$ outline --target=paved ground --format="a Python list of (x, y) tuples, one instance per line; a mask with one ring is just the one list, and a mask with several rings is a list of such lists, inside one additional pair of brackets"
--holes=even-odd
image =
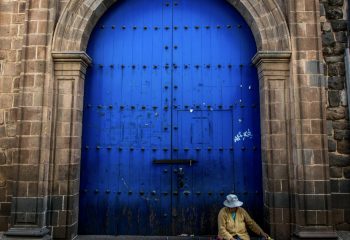
[(208, 236), (206, 237), (201, 237), (181, 236), (168, 236), (170, 237), (162, 236), (115, 236), (79, 236), (77, 240), (124, 240), (171, 240), (213, 240), (216, 238)]
[[(79, 236), (75, 239), (78, 240), (154, 240), (204, 240), (212, 240), (216, 239), (212, 237), (183, 237), (179, 236), (175, 237), (159, 237), (133, 236)], [(338, 240), (350, 240), (350, 231), (337, 231), (339, 237)], [(0, 231), (0, 239), (2, 239), (2, 234)]]
[[(216, 237), (210, 236), (200, 236), (202, 237), (196, 236), (167, 236), (169, 237), (163, 236), (136, 236), (87, 236), (80, 236), (76, 239), (79, 240), (216, 240)], [(254, 238), (254, 237), (250, 239), (253, 240), (258, 240), (258, 238)]]
[[(204, 240), (213, 240), (216, 238), (212, 237), (155, 237), (137, 236), (139, 237), (131, 236), (80, 236), (76, 239), (79, 240), (154, 240)], [(343, 232), (338, 232), (338, 236), (339, 236), (338, 240), (350, 240), (350, 232), (349, 232), (341, 231)], [(251, 240), (256, 240), (258, 239), (251, 238)]]
[[(131, 236), (80, 236), (76, 239), (79, 240), (154, 240), (191, 240), (213, 240), (216, 238), (212, 237), (188, 237), (182, 236), (184, 237), (179, 236), (171, 237), (155, 237), (137, 236), (139, 237)], [(338, 232), (337, 232), (339, 237), (338, 240), (350, 240), (350, 232), (342, 231)], [(257, 240), (257, 238), (251, 238), (251, 240)]]
[(339, 239), (337, 240), (350, 240), (350, 231), (339, 231), (337, 232), (339, 237)]

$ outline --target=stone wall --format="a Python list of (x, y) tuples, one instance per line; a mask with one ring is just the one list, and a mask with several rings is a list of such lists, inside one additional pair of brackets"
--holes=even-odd
[[(51, 57), (50, 50), (54, 25), (52, 19), (59, 18), (55, 11), (60, 9), (58, 2), (47, 0), (0, 0), (0, 231), (5, 231), (16, 220), (10, 217), (14, 207), (14, 203), (24, 205), (20, 207), (29, 207), (37, 204), (38, 197), (48, 194), (42, 191), (42, 179), (47, 178), (48, 170), (48, 165), (42, 169), (38, 167), (38, 163), (44, 159), (49, 162), (48, 155), (49, 141), (43, 137), (51, 129), (46, 125), (45, 114), (50, 115), (50, 111), (46, 107), (50, 97), (46, 80), (52, 78), (52, 72), (50, 68), (50, 61)], [(36, 221), (37, 209), (32, 212), (28, 212), (18, 215), (16, 221), (21, 222)], [(15, 200), (14, 196), (31, 199), (32, 204), (19, 198)]]
[(322, 30), (323, 52), (325, 67), (325, 74), (328, 80), (328, 104), (327, 108), (328, 142), (330, 165), (330, 170), (332, 197), (333, 215), (337, 230), (340, 229), (350, 230), (350, 131), (348, 102), (347, 98), (345, 72), (344, 55), (348, 40), (347, 31), (347, 1), (341, 0), (323, 0), (321, 3), (321, 18)]
[[(58, 157), (50, 152), (52, 143), (59, 134), (54, 135), (54, 139), (50, 139), (52, 113), (50, 107), (54, 87), (50, 79), (54, 78), (52, 71), (51, 47), (52, 35), (58, 20), (69, 0), (54, 1), (50, 0), (0, 0), (0, 231), (6, 231), (14, 220), (10, 220), (12, 196), (17, 195), (16, 205), (12, 205), (12, 209), (24, 206), (23, 214), (18, 214), (17, 223), (30, 222), (33, 216), (47, 213), (47, 225), (52, 226), (55, 238), (66, 238), (67, 234), (65, 225), (76, 227), (77, 220), (65, 206), (67, 186), (72, 182), (61, 180), (70, 172), (53, 168), (53, 156)], [(324, 132), (321, 124), (324, 115), (319, 106), (324, 106), (324, 100), (308, 105), (315, 97), (315, 92), (322, 97), (323, 89), (318, 86), (323, 84), (318, 82), (319, 38), (318, 5), (320, 1), (323, 50), (325, 65), (325, 71), (328, 81), (328, 108), (327, 112), (329, 157), (330, 161), (330, 174), (332, 181), (333, 216), (338, 229), (350, 229), (350, 130), (345, 85), (344, 50), (346, 46), (346, 0), (276, 0), (288, 19), (294, 49), (292, 53), (294, 64), (291, 68), (294, 73), (293, 78), (295, 83), (300, 81), (300, 96), (296, 95), (296, 101), (293, 106), (301, 112), (300, 120), (295, 129), (299, 131), (296, 137), (303, 136), (300, 150), (294, 156), (304, 155), (291, 160), (296, 161), (295, 169), (304, 170), (312, 176), (300, 173), (293, 173), (295, 167), (287, 164), (281, 167), (291, 175), (295, 174), (295, 183), (288, 185), (284, 174), (278, 182), (274, 179), (269, 182), (271, 190), (275, 198), (273, 202), (278, 198), (276, 192), (286, 193), (294, 191), (292, 202), (301, 202), (298, 196), (305, 196), (305, 209), (301, 206), (294, 215), (285, 201), (270, 213), (274, 215), (271, 224), (277, 223), (275, 233), (289, 235), (289, 229), (282, 228), (278, 223), (288, 224), (293, 221), (297, 224), (313, 226), (321, 223), (316, 217), (326, 216), (328, 212), (317, 209), (309, 212), (308, 206), (316, 200), (307, 201), (310, 193), (318, 196), (324, 194), (321, 199), (326, 201), (327, 195), (327, 181), (324, 172), (328, 170), (328, 159), (323, 158), (323, 143), (318, 143)], [(31, 203), (26, 198), (34, 199), (43, 202), (42, 211), (29, 213), (27, 208)], [(272, 35), (280, 30), (270, 30), (265, 33)], [(297, 107), (300, 99), (306, 109)], [(280, 157), (276, 154), (276, 162), (280, 161)], [(266, 23), (272, 20), (265, 16)], [(234, 3), (244, 1), (229, 0)], [(73, 185), (78, 188), (78, 180)], [(73, 208), (77, 207), (76, 198)], [(314, 135), (304, 137), (308, 133)], [(276, 171), (272, 166), (270, 171)], [(15, 194), (12, 193), (15, 185)], [(316, 142), (315, 146), (309, 146)]]
[(19, 88), (22, 69), (21, 62), (22, 57), (23, 35), (25, 27), (24, 24), (26, 7), (25, 0), (15, 1), (10, 1), (2, 0), (0, 3), (0, 231), (8, 230), (9, 219), (11, 207), (11, 200), (13, 188), (13, 181), (11, 178), (11, 166), (17, 159), (18, 144), (17, 133), (18, 127), (17, 123), (18, 117), (18, 108)]

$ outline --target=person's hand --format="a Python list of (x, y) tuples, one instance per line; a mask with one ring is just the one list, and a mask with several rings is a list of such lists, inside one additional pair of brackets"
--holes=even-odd
[(262, 232), (261, 235), (262, 236), (266, 239), (269, 239), (269, 235), (264, 232)]

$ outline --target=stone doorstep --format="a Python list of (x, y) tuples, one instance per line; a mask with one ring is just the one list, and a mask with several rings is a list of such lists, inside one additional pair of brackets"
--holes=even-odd
[[(191, 240), (214, 240), (217, 238), (213, 236), (197, 236), (193, 237), (177, 236), (129, 236), (104, 236), (84, 235), (80, 235), (74, 240), (154, 240)], [(337, 234), (338, 236), (338, 240), (350, 240), (350, 231), (338, 231)], [(257, 240), (259, 239), (255, 237), (251, 237), (251, 240)]]
[(17, 237), (6, 236), (2, 233), (4, 232), (0, 232), (0, 240), (50, 240), (52, 239), (51, 236), (37, 237), (33, 237), (27, 238), (29, 237), (25, 237), (15, 236)]
[[(192, 236), (194, 237), (188, 236), (104, 236), (84, 235), (80, 235), (74, 240), (216, 240), (216, 236)], [(258, 240), (258, 238), (252, 237), (251, 236), (251, 240)]]
[(103, 236), (85, 235), (81, 235), (76, 238), (76, 240), (154, 240), (203, 240), (212, 240), (217, 239), (213, 236), (197, 236), (193, 237), (189, 236)]

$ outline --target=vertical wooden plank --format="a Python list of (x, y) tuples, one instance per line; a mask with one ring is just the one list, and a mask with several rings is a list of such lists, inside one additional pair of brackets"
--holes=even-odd
[[(104, 25), (102, 30), (113, 29), (114, 33), (103, 36), (98, 36), (98, 27), (95, 28), (96, 42), (94, 51), (88, 53), (93, 56), (95, 62), (105, 63), (96, 65), (95, 74), (112, 81), (105, 86), (103, 82), (91, 81), (91, 95), (86, 95), (91, 101), (95, 101), (93, 107), (96, 112), (93, 119), (85, 125), (96, 125), (96, 130), (90, 133), (88, 138), (93, 140), (94, 152), (98, 152), (100, 158), (107, 161), (98, 163), (105, 170), (98, 170), (95, 179), (101, 180), (99, 194), (103, 187), (103, 196), (109, 192), (108, 198), (104, 197), (92, 203), (96, 207), (100, 206), (102, 210), (94, 216), (101, 222), (94, 229), (96, 233), (120, 234), (149, 234), (152, 228), (160, 230), (159, 221), (154, 226), (148, 216), (151, 210), (159, 211), (155, 217), (160, 218), (159, 200), (161, 176), (159, 167), (154, 170), (152, 164), (152, 158), (162, 157), (161, 144), (169, 144), (170, 142), (161, 130), (161, 125), (167, 117), (162, 114), (163, 110), (161, 101), (166, 102), (168, 98), (165, 94), (160, 94), (163, 89), (162, 84), (164, 55), (157, 48), (160, 44), (152, 33), (155, 20), (159, 27), (158, 32), (163, 32), (159, 24), (163, 24), (162, 1), (153, 2), (159, 6), (151, 5), (145, 1), (129, 1), (127, 5), (124, 1), (117, 4), (102, 18), (97, 26)], [(135, 19), (127, 13), (133, 11), (145, 12)], [(158, 149), (156, 155), (153, 154), (150, 138)], [(151, 196), (154, 189), (156, 190), (156, 196), (147, 198), (141, 197), (141, 191), (145, 195)], [(113, 217), (116, 222), (111, 224), (111, 212), (115, 212)], [(97, 142), (102, 146), (97, 151)], [(114, 165), (107, 160), (115, 160)], [(169, 201), (163, 203), (168, 204), (167, 211), (169, 211)], [(158, 65), (157, 69), (153, 69), (153, 65)], [(114, 107), (109, 108), (110, 101)], [(143, 187), (149, 185), (149, 190)], [(112, 187), (114, 196), (110, 192)], [(107, 40), (112, 39), (112, 44)]]
[[(179, 55), (174, 54), (174, 60), (179, 61), (191, 67), (189, 71), (183, 70), (179, 76), (183, 78), (179, 95), (182, 101), (180, 105), (182, 111), (178, 110), (173, 122), (180, 124), (181, 130), (173, 138), (176, 143), (181, 142), (180, 148), (190, 144), (192, 148), (200, 147), (200, 151), (193, 155), (198, 157), (199, 163), (193, 168), (192, 193), (198, 192), (193, 199), (194, 217), (198, 222), (192, 224), (203, 233), (216, 231), (216, 222), (209, 219), (216, 219), (216, 215), (221, 205), (225, 195), (233, 191), (247, 200), (248, 206), (255, 203), (250, 203), (249, 198), (245, 196), (255, 184), (261, 184), (249, 180), (247, 176), (254, 162), (246, 160), (252, 158), (254, 152), (245, 150), (247, 142), (240, 140), (234, 143), (234, 133), (238, 136), (244, 133), (243, 129), (250, 125), (250, 120), (245, 123), (245, 117), (254, 120), (254, 113), (241, 107), (244, 98), (253, 101), (250, 95), (243, 91), (246, 84), (240, 64), (247, 65), (255, 49), (251, 33), (242, 31), (246, 25), (240, 15), (228, 7), (225, 2), (211, 1), (202, 1), (180, 2), (179, 12), (174, 11), (174, 19), (181, 17), (181, 21), (173, 25), (179, 25), (182, 20), (188, 27), (187, 31), (174, 31), (174, 39), (181, 40), (180, 49), (185, 49), (184, 53), (179, 50)], [(189, 201), (182, 201), (183, 197), (179, 195), (174, 206), (180, 212), (190, 205)], [(188, 233), (186, 228), (176, 227), (173, 234)], [(200, 209), (208, 209), (208, 205), (216, 210), (209, 212)], [(179, 150), (178, 157), (192, 156), (189, 154), (182, 154)], [(174, 81), (179, 81), (178, 75), (174, 74)], [(184, 225), (182, 221), (176, 220), (177, 225)], [(202, 14), (195, 14), (199, 8)], [(228, 176), (224, 182), (222, 176)], [(210, 12), (210, 17), (205, 14)], [(192, 140), (189, 144), (188, 138)]]

